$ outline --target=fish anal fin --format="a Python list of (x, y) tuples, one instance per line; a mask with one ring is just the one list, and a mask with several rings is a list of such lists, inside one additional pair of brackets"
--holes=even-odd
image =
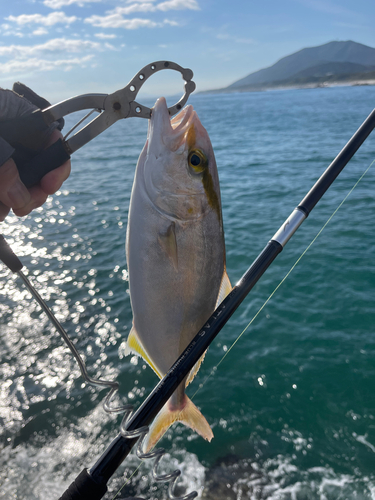
[(201, 364), (203, 361), (207, 351), (207, 349), (203, 354), (198, 360), (190, 371), (186, 381), (185, 387), (192, 382), (199, 369)]
[(158, 376), (161, 379), (163, 376), (159, 371), (149, 356), (142, 344), (134, 327), (133, 326), (129, 334), (127, 341), (126, 354), (133, 353), (143, 358), (154, 371)]
[(160, 245), (166, 253), (170, 260), (176, 272), (178, 269), (178, 260), (177, 243), (175, 229), (175, 222), (172, 222), (164, 233), (159, 233), (158, 240)]
[(202, 437), (210, 442), (214, 436), (212, 431), (206, 419), (198, 409), (186, 395), (185, 397), (185, 405), (183, 409), (171, 410), (169, 406), (169, 402), (164, 406), (155, 419), (150, 428), (149, 433), (146, 439), (145, 451), (147, 452), (153, 448), (169, 428), (174, 422), (180, 422), (189, 427), (196, 432)]
[(219, 305), (226, 297), (230, 292), (231, 292), (232, 288), (230, 281), (225, 269), (223, 274), (219, 292), (216, 303), (215, 308), (216, 309)]

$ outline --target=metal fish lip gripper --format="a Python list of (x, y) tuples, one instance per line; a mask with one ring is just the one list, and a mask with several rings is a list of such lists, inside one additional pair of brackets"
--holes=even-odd
[[(96, 137), (120, 119), (135, 117), (150, 119), (153, 110), (139, 103), (135, 100), (141, 88), (152, 75), (163, 70), (172, 70), (180, 72), (185, 83), (184, 88), (184, 94), (179, 101), (168, 109), (171, 116), (181, 110), (196, 87), (191, 70), (169, 61), (158, 61), (149, 64), (142, 68), (125, 87), (111, 94), (86, 94), (73, 97), (44, 109), (36, 110), (28, 115), (16, 119), (0, 122), (0, 136), (17, 149), (17, 145), (25, 146), (22, 142), (23, 138), (28, 138), (27, 144), (30, 144), (30, 136), (46, 128), (56, 121), (72, 113), (83, 110), (92, 110), (73, 127), (64, 138), (59, 140), (46, 149), (34, 152), (30, 151), (30, 157), (21, 162), (16, 162), (22, 182), (28, 187), (37, 184), (45, 174), (66, 162), (71, 156), (76, 151)], [(95, 111), (100, 114), (69, 138), (72, 132)]]

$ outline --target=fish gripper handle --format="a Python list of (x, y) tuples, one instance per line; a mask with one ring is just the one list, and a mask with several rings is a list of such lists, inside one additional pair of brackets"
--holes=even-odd
[(11, 248), (8, 244), (3, 235), (0, 234), (0, 259), (11, 271), (15, 273), (20, 271), (23, 266), (21, 262), (18, 258), (14, 253)]

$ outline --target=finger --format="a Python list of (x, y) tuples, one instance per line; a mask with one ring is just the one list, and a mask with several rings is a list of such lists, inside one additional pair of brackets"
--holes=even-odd
[[(59, 167), (46, 174), (41, 180), (40, 185), (44, 191), (48, 194), (52, 194), (56, 192), (61, 186), (65, 180), (69, 177), (71, 170), (71, 163), (69, 159), (68, 161)], [(52, 133), (46, 146), (47, 147), (51, 145), (59, 139), (63, 137), (59, 130), (55, 129)]]
[(17, 168), (13, 160), (9, 158), (0, 168), (0, 201), (5, 205), (11, 208), (19, 209), (28, 204), (31, 199), (31, 195), (20, 179)]
[(8, 214), (10, 210), (6, 205), (1, 202), (0, 203), (0, 220), (1, 222), (5, 220), (5, 218)]
[(40, 185), (44, 192), (48, 194), (52, 194), (56, 192), (61, 186), (65, 180), (69, 177), (71, 170), (71, 164), (70, 160), (65, 163), (59, 167), (46, 174), (40, 181)]
[(17, 209), (13, 208), (13, 212), (18, 216), (24, 216), (30, 213), (32, 210), (41, 206), (44, 204), (48, 196), (41, 187), (38, 185), (29, 188), (29, 190), (31, 197), (30, 201), (26, 205), (22, 207)]
[(62, 139), (63, 137), (62, 133), (58, 129), (54, 129), (50, 135), (47, 142), (45, 146), (45, 148), (47, 148), (59, 139)]

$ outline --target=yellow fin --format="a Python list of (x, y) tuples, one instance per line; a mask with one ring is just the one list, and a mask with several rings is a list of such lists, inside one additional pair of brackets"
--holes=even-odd
[(230, 281), (225, 269), (223, 274), (221, 283), (219, 293), (215, 307), (215, 309), (218, 307), (221, 302), (225, 299), (227, 295), (231, 292), (232, 288)]
[(199, 369), (201, 364), (203, 361), (207, 351), (207, 349), (203, 354), (198, 360), (193, 367), (189, 373), (188, 377), (186, 381), (185, 387), (192, 382)]
[(175, 230), (175, 224), (173, 221), (169, 226), (165, 233), (159, 233), (158, 238), (159, 243), (166, 253), (171, 261), (175, 270), (178, 271), (178, 261), (177, 244)]
[(151, 426), (146, 442), (145, 451), (147, 452), (154, 447), (172, 424), (177, 421), (182, 423), (198, 433), (202, 437), (210, 442), (214, 435), (206, 419), (188, 397), (186, 395), (186, 403), (184, 408), (172, 411), (169, 408), (169, 403), (166, 404), (159, 413)]
[(145, 360), (158, 376), (161, 380), (162, 376), (159, 371), (154, 364), (147, 353), (142, 344), (133, 325), (128, 337), (127, 342), (126, 354), (129, 354), (131, 352), (141, 357)]

